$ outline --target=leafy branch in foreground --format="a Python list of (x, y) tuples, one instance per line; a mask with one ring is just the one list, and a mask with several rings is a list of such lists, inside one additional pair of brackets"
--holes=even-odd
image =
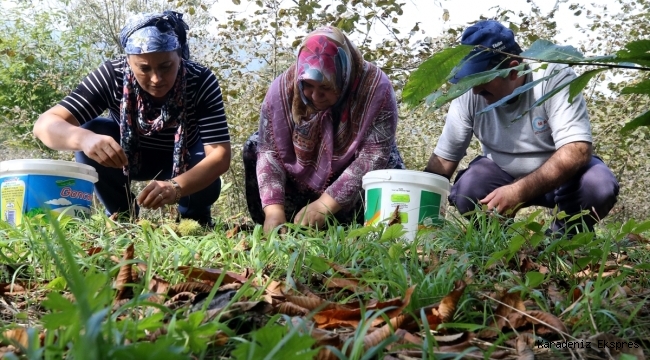
[[(597, 67), (563, 84), (552, 92), (541, 98), (515, 120), (519, 119), (535, 107), (540, 105), (569, 85), (569, 102), (573, 101), (578, 94), (584, 89), (592, 78), (604, 71), (617, 68), (644, 71), (650, 71), (650, 40), (639, 40), (628, 43), (614, 54), (594, 57), (586, 57), (574, 47), (557, 45), (547, 40), (538, 39), (528, 49), (519, 55), (498, 52), (507, 55), (519, 57), (532, 62), (549, 63), (562, 63), (571, 66), (593, 66)], [(523, 65), (508, 69), (493, 69), (466, 77), (450, 87), (446, 92), (441, 90), (442, 85), (461, 68), (462, 63), (454, 67), (453, 61), (460, 62), (471, 50), (471, 46), (459, 45), (434, 54), (431, 58), (422, 63), (418, 69), (412, 73), (403, 91), (403, 101), (411, 107), (423, 102), (428, 106), (437, 109), (468, 91), (475, 86), (487, 83), (498, 77), (505, 77), (512, 70), (518, 70), (521, 77), (531, 71), (525, 70)], [(540, 82), (549, 80), (560, 73), (555, 72), (532, 83), (524, 84), (507, 97), (483, 110), (483, 112), (491, 110), (516, 96), (531, 89)], [(641, 126), (650, 126), (650, 111), (646, 111), (627, 123), (620, 131), (627, 132)], [(650, 94), (650, 80), (646, 79), (636, 85), (623, 88), (620, 94)], [(546, 68), (542, 66), (535, 70)]]

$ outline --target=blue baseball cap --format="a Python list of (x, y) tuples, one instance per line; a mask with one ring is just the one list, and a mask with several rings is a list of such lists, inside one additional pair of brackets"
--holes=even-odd
[(482, 45), (482, 47), (476, 47), (461, 61), (462, 67), (449, 81), (454, 84), (463, 78), (470, 75), (488, 70), (487, 68), (491, 60), (495, 57), (500, 55), (499, 53), (487, 50), (490, 49), (497, 50), (513, 54), (520, 54), (522, 50), (515, 40), (513, 31), (494, 20), (483, 20), (467, 28), (462, 35), (461, 40), (461, 45)]

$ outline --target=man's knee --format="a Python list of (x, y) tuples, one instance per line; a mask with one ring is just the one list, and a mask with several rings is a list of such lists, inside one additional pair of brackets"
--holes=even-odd
[(598, 208), (602, 206), (611, 207), (616, 203), (619, 192), (619, 184), (611, 170), (603, 163), (600, 162), (586, 171), (581, 180), (580, 189), (583, 193), (583, 198), (590, 202), (592, 206)]

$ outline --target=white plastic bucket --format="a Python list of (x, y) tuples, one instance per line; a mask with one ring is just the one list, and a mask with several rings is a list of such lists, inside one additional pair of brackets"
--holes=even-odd
[(0, 162), (0, 216), (3, 221), (16, 225), (21, 223), (24, 215), (35, 215), (52, 211), (59, 214), (63, 213), (72, 217), (81, 218), (90, 214), (93, 196), (94, 184), (98, 179), (97, 171), (91, 166), (79, 163), (59, 160), (29, 159), (20, 159)]
[(420, 230), (433, 228), (443, 223), (450, 189), (450, 184), (448, 180), (441, 176), (425, 172), (409, 170), (387, 170), (370, 171), (362, 178), (362, 186), (365, 191), (365, 225), (375, 225), (381, 222), (389, 222), (398, 207), (400, 222), (406, 231), (405, 236), (407, 240), (413, 241)]

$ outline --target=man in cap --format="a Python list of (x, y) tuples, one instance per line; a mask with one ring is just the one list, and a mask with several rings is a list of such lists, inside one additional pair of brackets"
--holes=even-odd
[[(614, 175), (601, 159), (593, 155), (591, 129), (585, 101), (581, 93), (569, 103), (569, 86), (565, 87), (541, 105), (532, 107), (538, 99), (576, 77), (575, 71), (563, 64), (547, 64), (545, 69), (538, 64), (524, 64), (531, 72), (520, 72), (514, 68), (524, 63), (519, 56), (522, 50), (515, 40), (513, 32), (495, 20), (485, 20), (467, 28), (461, 38), (461, 44), (477, 46), (461, 63), (461, 68), (450, 81), (454, 83), (467, 76), (495, 68), (513, 68), (505, 77), (498, 77), (487, 83), (473, 87), (471, 91), (452, 101), (442, 133), (424, 171), (442, 175), (450, 179), (464, 155), (474, 134), (482, 145), (483, 154), (470, 162), (468, 168), (458, 172), (448, 200), (463, 214), (475, 209), (479, 203), (487, 206), (488, 210), (512, 215), (520, 208), (534, 205), (558, 209), (571, 215), (588, 209), (589, 214), (571, 223), (559, 219), (554, 221), (549, 230), (555, 234), (572, 233), (583, 230), (592, 230), (595, 223), (607, 215), (616, 202), (620, 187)], [(516, 88), (555, 73), (553, 77), (488, 111), (480, 113), (482, 109), (512, 94)], [(579, 224), (586, 224), (586, 229), (581, 228)], [(527, 111), (523, 117), (516, 119)]]

